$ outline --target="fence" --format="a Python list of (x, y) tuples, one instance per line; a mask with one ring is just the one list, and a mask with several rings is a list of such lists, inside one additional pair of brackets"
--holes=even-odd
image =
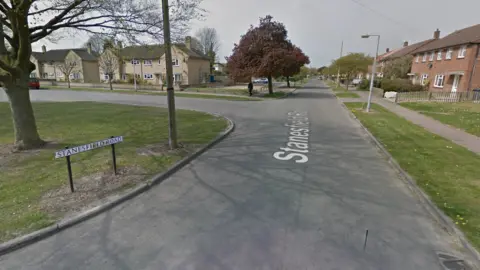
[(429, 102), (427, 101), (434, 102), (462, 102), (473, 101), (476, 103), (480, 102), (480, 91), (456, 92), (431, 92), (405, 92), (397, 93), (395, 99), (395, 103), (406, 102), (420, 102), (424, 101)]

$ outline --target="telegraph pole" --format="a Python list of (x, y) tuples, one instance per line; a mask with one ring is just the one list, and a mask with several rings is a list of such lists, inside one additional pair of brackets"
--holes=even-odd
[[(340, 67), (338, 67), (337, 80), (337, 87), (341, 86), (340, 85)], [(340, 54), (340, 58), (342, 57), (343, 53), (343, 41), (342, 39)]]
[(175, 106), (173, 80), (172, 58), (171, 49), (170, 27), (169, 18), (169, 13), (168, 0), (162, 0), (164, 36), (165, 55), (166, 63), (167, 97), (168, 110), (169, 122), (169, 145), (172, 150), (178, 147), (177, 142), (177, 131), (176, 127)]

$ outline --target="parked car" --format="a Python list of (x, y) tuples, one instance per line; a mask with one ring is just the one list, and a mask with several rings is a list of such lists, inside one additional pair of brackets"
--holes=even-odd
[(359, 85), (362, 81), (362, 79), (354, 79), (352, 82), (353, 85), (355, 86)]
[(253, 83), (264, 83), (264, 84), (268, 83), (268, 79), (266, 78), (258, 78), (254, 80), (253, 79)]
[(28, 86), (30, 87), (28, 88), (35, 89), (40, 89), (40, 83), (38, 79), (36, 78), (30, 78)]

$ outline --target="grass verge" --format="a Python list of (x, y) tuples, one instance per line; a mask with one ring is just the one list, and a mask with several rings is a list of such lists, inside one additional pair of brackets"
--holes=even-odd
[(352, 92), (336, 92), (335, 95), (340, 98), (359, 98), (361, 97), (357, 94)]
[(400, 105), (409, 109), (416, 111), (433, 118), (443, 123), (462, 129), (471, 134), (478, 136), (480, 136), (480, 104), (464, 102), (466, 103), (425, 103), (400, 103)]
[[(89, 178), (90, 176), (103, 176), (104, 172), (117, 187), (109, 193), (118, 192), (144, 180), (154, 174), (165, 170), (195, 149), (209, 142), (228, 126), (224, 118), (218, 118), (204, 113), (182, 110), (177, 110), (179, 142), (183, 144), (183, 149), (171, 151), (165, 145), (168, 141), (168, 111), (164, 108), (143, 107), (83, 102), (76, 103), (33, 103), (39, 132), (44, 139), (55, 142), (54, 146), (44, 149), (18, 153), (10, 153), (13, 131), (11, 121), (4, 121), (0, 128), (0, 224), (0, 242), (22, 235), (49, 225), (62, 218), (65, 212), (51, 210), (56, 208), (48, 203), (66, 202), (62, 207), (68, 207), (66, 203), (73, 203), (72, 207), (76, 207), (84, 202), (73, 196), (88, 197), (91, 190), (82, 190), (82, 185), (86, 185), (87, 178), (95, 188), (104, 184), (103, 179)], [(115, 135), (124, 135), (124, 142), (116, 146), (118, 167), (121, 175), (113, 177), (111, 171), (111, 155), (109, 147), (98, 149), (72, 156), (72, 165), (74, 182), (78, 191), (73, 194), (69, 193), (65, 159), (54, 160), (54, 151), (69, 146), (80, 145), (106, 138)], [(7, 103), (0, 103), (0, 119), (10, 119), (10, 110)], [(94, 201), (109, 194), (101, 192), (89, 197)], [(152, 145), (159, 147), (158, 154), (148, 154)], [(126, 179), (121, 186), (116, 183)], [(149, 150), (144, 153), (139, 151), (145, 148)], [(46, 194), (53, 195), (46, 198)], [(72, 202), (69, 198), (77, 200)]]
[[(155, 95), (166, 96), (166, 91), (146, 91), (138, 90), (140, 91), (128, 90), (113, 90), (94, 88), (68, 88), (51, 86), (44, 89), (51, 89), (55, 90), (56, 89), (70, 91), (90, 91), (95, 92), (118, 93), (123, 94), (144, 95)], [(175, 94), (176, 97), (199, 98), (206, 99), (215, 99), (237, 101), (258, 101), (262, 99), (256, 98), (245, 97), (239, 96), (217, 95), (213, 94), (196, 94), (176, 91)]]
[(367, 114), (363, 111), (365, 103), (345, 103), (348, 108), (355, 114), (362, 123), (385, 147), (404, 170), (414, 178), (418, 186), (428, 194), (433, 202), (449, 216), (465, 234), (475, 247), (480, 248), (480, 181), (478, 177), (480, 173), (480, 156), (439, 136), (435, 135), (376, 104), (372, 106), (373, 111)]

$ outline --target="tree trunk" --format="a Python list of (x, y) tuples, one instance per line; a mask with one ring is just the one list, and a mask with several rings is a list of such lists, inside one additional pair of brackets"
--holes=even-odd
[(69, 90), (71, 88), (70, 84), (70, 80), (68, 75), (67, 80)]
[(290, 88), (290, 79), (288, 75), (286, 78), (287, 83), (287, 87)]
[(110, 75), (109, 78), (109, 82), (110, 90), (112, 90), (113, 92), (112, 80)]
[(45, 143), (40, 137), (38, 133), (34, 114), (29, 94), (28, 81), (20, 80), (21, 85), (8, 85), (6, 91), (7, 96), (9, 98), (13, 121), (15, 138), (15, 148), (19, 150), (38, 148), (44, 145)]
[(268, 77), (268, 86), (269, 94), (273, 94), (273, 88), (272, 81), (272, 77), (270, 74)]

